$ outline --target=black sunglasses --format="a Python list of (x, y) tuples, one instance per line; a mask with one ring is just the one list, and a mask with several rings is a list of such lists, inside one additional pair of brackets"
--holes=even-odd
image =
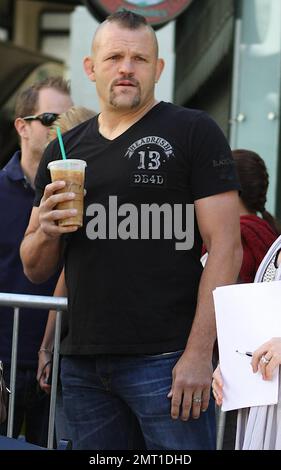
[(47, 127), (52, 125), (59, 115), (60, 114), (54, 113), (50, 113), (46, 112), (39, 115), (32, 115), (21, 118), (27, 121), (30, 120), (38, 120), (40, 121), (42, 125), (47, 126)]

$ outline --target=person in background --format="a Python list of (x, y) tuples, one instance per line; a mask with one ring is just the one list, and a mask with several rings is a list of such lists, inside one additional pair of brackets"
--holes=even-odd
[[(64, 252), (66, 282), (68, 294), (68, 332), (62, 343), (61, 375), (64, 405), (74, 449), (131, 449), (132, 429), (139, 425), (147, 449), (164, 450), (215, 449), (215, 423), (214, 402), (210, 397), (215, 324), (212, 290), (217, 286), (236, 282), (242, 258), (239, 227), (238, 192), (239, 187), (229, 147), (220, 129), (206, 113), (156, 101), (154, 95), (155, 83), (159, 80), (164, 64), (158, 56), (158, 46), (155, 33), (143, 16), (127, 11), (118, 11), (100, 25), (94, 37), (91, 56), (84, 59), (85, 70), (90, 80), (96, 83), (101, 112), (98, 116), (64, 134), (63, 139), (68, 157), (84, 159), (87, 163), (86, 176), (85, 223), (82, 229), (59, 227), (56, 221), (73, 215), (72, 211), (53, 210), (57, 203), (74, 197), (71, 193), (55, 194), (66, 183), (58, 181), (52, 184), (46, 166), (49, 161), (60, 158), (57, 140), (53, 142), (47, 148), (36, 177), (37, 195), (28, 228), (21, 246), (21, 255), (25, 270), (30, 279), (37, 282), (48, 278), (57, 267), (63, 246), (63, 235), (68, 234), (67, 246)], [(168, 205), (172, 210), (181, 208), (184, 215), (191, 204), (192, 214), (187, 221), (193, 239), (192, 221), (195, 207), (194, 245), (187, 235), (180, 245), (178, 236), (167, 237), (161, 225), (159, 237), (140, 235), (146, 228), (142, 219), (136, 234), (136, 221), (127, 224), (128, 218), (117, 220), (127, 228), (123, 239), (122, 229), (109, 235), (103, 222), (98, 228), (92, 212), (96, 203), (100, 211), (113, 217), (112, 196), (124, 217), (125, 206), (140, 215), (147, 205), (163, 210)], [(203, 275), (200, 261), (202, 238), (210, 252)]]
[[(255, 277), (256, 272), (263, 258), (280, 233), (278, 222), (266, 209), (267, 192), (269, 183), (269, 178), (264, 160), (256, 153), (252, 151), (244, 149), (239, 149), (231, 151), (233, 156), (241, 185), (241, 189), (239, 201), (241, 235), (243, 250), (243, 259), (238, 281), (244, 283), (253, 282)], [(227, 411), (223, 447), (225, 450), (234, 449), (235, 445), (235, 441), (237, 418), (237, 410)], [(222, 380), (219, 365), (213, 375), (213, 390), (218, 390), (218, 395), (215, 394), (217, 404), (221, 405), (221, 388)]]
[[(240, 409), (238, 413), (236, 438), (235, 445), (235, 450), (281, 450), (281, 429), (280, 424), (281, 402), (280, 374), (281, 356), (281, 337), (275, 337), (264, 343), (253, 352), (251, 363), (253, 373), (260, 372), (263, 380), (272, 380), (275, 370), (279, 368), (279, 378), (278, 399), (277, 404), (264, 406), (255, 406), (248, 408)], [(223, 378), (218, 367), (214, 373), (212, 385), (213, 392), (217, 405), (221, 407), (223, 400)], [(281, 261), (279, 256), (279, 267)]]
[(256, 153), (252, 151), (243, 149), (232, 150), (233, 157), (241, 185), (241, 189), (239, 201), (240, 219), (241, 235), (243, 250), (243, 259), (239, 277), (241, 283), (253, 282), (257, 270), (261, 262), (269, 248), (276, 239), (280, 233), (280, 228), (277, 221), (266, 209), (267, 192), (269, 183), (269, 179), (268, 174), (264, 160)]
[(86, 121), (90, 119), (96, 115), (96, 112), (92, 110), (82, 106), (73, 106), (64, 113), (60, 114), (51, 126), (49, 131), (47, 143), (48, 144), (53, 140), (57, 138), (57, 134), (56, 129), (57, 125), (60, 129), (62, 134), (73, 128), (81, 123)]
[[(49, 395), (51, 386), (50, 380), (51, 372), (55, 330), (56, 316), (56, 311), (50, 310), (44, 336), (40, 348), (40, 352), (38, 362), (37, 379), (41, 388)], [(84, 107), (74, 106), (67, 111), (59, 115), (50, 128), (47, 144), (57, 137), (56, 128), (58, 125), (62, 134), (83, 122), (90, 119), (96, 115), (95, 112)], [(59, 382), (57, 392), (55, 425), (56, 439), (58, 443), (63, 438), (68, 438), (68, 434), (63, 407), (63, 399)], [(63, 269), (54, 292), (54, 296), (67, 297), (67, 291), (65, 283), (64, 271)], [(62, 339), (65, 335), (67, 330), (67, 314), (63, 314), (62, 323)]]
[[(34, 187), (34, 180), (46, 143), (50, 126), (59, 115), (71, 107), (72, 103), (68, 83), (60, 77), (51, 77), (35, 83), (23, 91), (17, 98), (14, 124), (18, 134), (21, 149), (15, 153), (9, 162), (0, 172), (0, 199), (1, 217), (0, 240), (0, 292), (7, 292), (21, 294), (52, 295), (58, 278), (57, 273), (47, 282), (35, 285), (25, 276), (19, 254), (19, 248), (29, 220), (35, 194)], [(37, 384), (36, 377), (38, 356), (47, 318), (47, 312), (43, 310), (26, 308), (20, 310), (18, 352), (13, 436), (17, 438), (25, 421), (25, 437), (27, 441), (42, 446), (47, 446), (48, 413), (49, 403), (49, 397), (37, 393)], [(9, 388), (10, 376), (10, 365), (12, 348), (13, 308), (0, 307), (0, 358), (4, 364), (4, 376)], [(6, 434), (7, 422), (0, 426), (0, 434)]]

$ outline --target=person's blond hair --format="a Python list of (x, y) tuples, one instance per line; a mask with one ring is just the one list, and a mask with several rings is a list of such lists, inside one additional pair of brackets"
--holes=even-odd
[(87, 120), (95, 116), (97, 114), (93, 111), (85, 107), (77, 106), (72, 106), (69, 110), (59, 115), (50, 128), (48, 138), (48, 143), (55, 139), (57, 136), (56, 127), (58, 126), (63, 134), (64, 133), (69, 130)]

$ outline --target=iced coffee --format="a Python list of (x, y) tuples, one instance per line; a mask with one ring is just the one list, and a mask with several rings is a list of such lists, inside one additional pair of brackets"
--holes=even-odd
[(84, 191), (84, 179), (86, 163), (84, 160), (74, 159), (63, 159), (50, 162), (48, 165), (48, 169), (50, 170), (52, 182), (60, 180), (66, 183), (65, 187), (55, 193), (58, 194), (68, 192), (75, 193), (75, 198), (72, 200), (59, 203), (55, 208), (59, 210), (73, 209), (77, 209), (77, 215), (59, 220), (58, 225), (63, 227), (72, 226), (82, 226), (83, 222)]

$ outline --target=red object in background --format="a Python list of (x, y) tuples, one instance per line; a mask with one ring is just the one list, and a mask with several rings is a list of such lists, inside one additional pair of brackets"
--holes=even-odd
[(190, 5), (193, 0), (127, 0), (129, 1), (121, 0), (83, 0), (90, 12), (100, 21), (103, 21), (107, 15), (114, 13), (116, 10), (124, 8), (135, 12), (141, 14), (146, 17), (148, 23), (156, 29), (164, 25), (175, 18), (185, 10)]

